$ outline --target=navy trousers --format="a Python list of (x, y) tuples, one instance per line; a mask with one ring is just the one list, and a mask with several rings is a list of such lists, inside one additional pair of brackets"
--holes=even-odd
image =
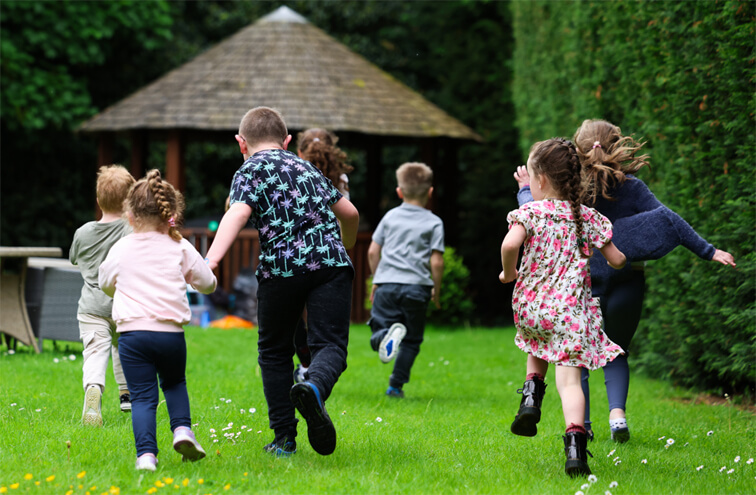
[(159, 403), (158, 379), (166, 401), (172, 431), (179, 426), (191, 427), (191, 415), (185, 375), (187, 354), (184, 333), (145, 331), (132, 331), (119, 334), (119, 349), (123, 371), (127, 381), (132, 403), (132, 423), (136, 446), (137, 456), (147, 453), (159, 454), (156, 438), (156, 410)]

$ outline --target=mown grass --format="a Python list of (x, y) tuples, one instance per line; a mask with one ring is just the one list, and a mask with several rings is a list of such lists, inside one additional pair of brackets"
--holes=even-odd
[(514, 329), (470, 329), (451, 331), (429, 328), (403, 401), (383, 396), (390, 371), (368, 347), (369, 329), (364, 325), (354, 325), (351, 334), (349, 364), (327, 405), (338, 431), (338, 446), (333, 456), (321, 457), (308, 445), (305, 424), (301, 421), (296, 456), (276, 459), (260, 450), (271, 438), (257, 361), (255, 331), (187, 328), (189, 356), (187, 375), (195, 432), (209, 455), (199, 463), (183, 463), (173, 449), (165, 403), (158, 408), (158, 442), (161, 449), (157, 473), (134, 471), (135, 452), (129, 415), (120, 412), (111, 372), (102, 408), (106, 425), (102, 429), (81, 427), (81, 345), (60, 343), (56, 350), (49, 341), (39, 356), (20, 348), (15, 354), (0, 346), (0, 493), (118, 494), (159, 493), (195, 494), (278, 493), (406, 493), (591, 494), (719, 494), (756, 493), (756, 439), (754, 415), (735, 407), (685, 403), (695, 395), (662, 382), (633, 375), (628, 406), (632, 440), (620, 446), (609, 439), (603, 376), (597, 371), (592, 382), (596, 439), (589, 447), (595, 458), (588, 460), (597, 480), (571, 479), (563, 474), (563, 419), (551, 369), (539, 433), (535, 438), (516, 437), (508, 431), (521, 397), (515, 392), (524, 378), (525, 355), (513, 345)]

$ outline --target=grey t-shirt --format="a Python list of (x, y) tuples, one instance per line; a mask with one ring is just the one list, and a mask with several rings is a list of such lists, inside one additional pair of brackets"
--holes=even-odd
[(109, 297), (100, 289), (98, 280), (100, 264), (104, 261), (111, 247), (119, 240), (132, 232), (132, 228), (124, 218), (111, 222), (102, 223), (94, 221), (89, 222), (80, 227), (75, 233), (69, 256), (71, 263), (79, 266), (84, 282), (78, 307), (78, 314), (90, 314), (105, 317), (111, 317), (113, 299)]
[(434, 286), (430, 268), (430, 259), (432, 250), (444, 252), (444, 230), (442, 220), (426, 208), (406, 203), (402, 203), (399, 207), (393, 208), (382, 218), (372, 236), (372, 240), (381, 246), (381, 257), (373, 278), (373, 284), (391, 283), (408, 284)]

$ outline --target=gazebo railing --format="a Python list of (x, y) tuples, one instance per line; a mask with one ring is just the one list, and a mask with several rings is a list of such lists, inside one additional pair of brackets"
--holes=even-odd
[[(216, 270), (219, 285), (227, 293), (232, 293), (232, 284), (241, 269), (248, 267), (257, 268), (260, 250), (258, 231), (254, 229), (243, 229), (239, 234)], [(348, 251), (354, 265), (355, 275), (352, 291), (352, 302), (351, 321), (358, 323), (365, 323), (369, 318), (370, 314), (365, 302), (369, 295), (367, 281), (370, 275), (367, 253), (371, 239), (372, 233), (368, 232), (360, 232), (357, 236), (357, 241), (354, 247)], [(216, 233), (205, 228), (182, 228), (182, 234), (204, 257)]]

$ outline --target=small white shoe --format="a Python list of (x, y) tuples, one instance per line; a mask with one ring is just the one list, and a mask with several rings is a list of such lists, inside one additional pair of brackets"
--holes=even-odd
[(173, 448), (182, 455), (182, 461), (196, 461), (205, 457), (206, 453), (197, 441), (194, 434), (190, 428), (186, 427), (178, 427), (174, 430), (173, 441)]
[(90, 385), (86, 390), (82, 418), (82, 422), (84, 425), (97, 426), (102, 426), (103, 422), (101, 411), (101, 403), (102, 393), (98, 385)]
[(135, 466), (136, 470), (141, 470), (156, 471), (156, 466), (158, 461), (154, 454), (150, 453), (145, 453), (137, 458)]
[(395, 358), (402, 340), (406, 334), (406, 327), (401, 323), (394, 323), (389, 329), (382, 341), (379, 347), (379, 357), (383, 363), (387, 363), (391, 361)]

